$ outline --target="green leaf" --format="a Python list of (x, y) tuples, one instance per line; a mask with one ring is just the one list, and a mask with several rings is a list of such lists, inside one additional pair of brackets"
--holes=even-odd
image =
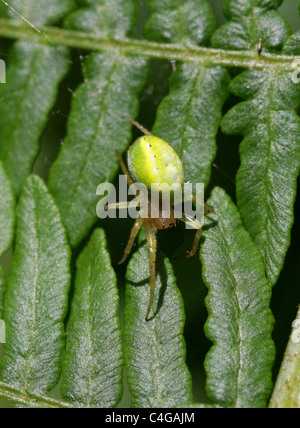
[(84, 67), (85, 81), (76, 92), (73, 102), (72, 109), (68, 124), (68, 135), (63, 145), (58, 159), (51, 169), (49, 186), (57, 201), (61, 211), (63, 219), (69, 233), (72, 246), (77, 246), (86, 235), (97, 219), (96, 212), (96, 206), (99, 198), (96, 194), (96, 190), (99, 184), (107, 180), (112, 182), (119, 168), (116, 151), (125, 152), (131, 138), (131, 125), (124, 120), (122, 116), (135, 117), (138, 107), (137, 96), (143, 85), (147, 74), (146, 62), (143, 58), (127, 57), (104, 54), (96, 54), (90, 56)]
[(285, 53), (289, 55), (300, 55), (300, 31), (291, 36), (287, 41), (285, 45), (283, 50), (284, 52)]
[(17, 19), (21, 19), (20, 15), (37, 27), (46, 24), (50, 25), (55, 23), (68, 12), (74, 8), (74, 4), (73, 0), (53, 0), (49, 1), (33, 0), (10, 0), (9, 3), (10, 8), (2, 2), (0, 4), (0, 16), (9, 17), (15, 20)]
[(118, 312), (119, 300), (116, 277), (111, 265), (109, 254), (106, 248), (105, 234), (103, 230), (97, 229), (77, 261), (77, 271), (74, 298), (72, 303), (70, 319), (67, 328), (67, 346), (63, 366), (61, 394), (64, 399), (79, 406), (90, 407), (115, 407), (121, 399), (123, 386), (122, 379), (123, 374), (122, 343), (121, 331), (119, 323)]
[(27, 180), (20, 198), (17, 217), (17, 226), (15, 252), (9, 276), (6, 297), (7, 298), (4, 317), (6, 324), (7, 342), (4, 348), (4, 358), (2, 362), (0, 374), (1, 380), (22, 391), (25, 395), (29, 393), (37, 394), (52, 390), (59, 380), (61, 359), (64, 346), (64, 327), (63, 323), (67, 309), (70, 275), (69, 271), (70, 253), (65, 231), (61, 223), (59, 212), (41, 179), (36, 176), (30, 176)]
[[(96, 187), (104, 180), (115, 180), (119, 168), (114, 149), (124, 153), (132, 139), (130, 124), (119, 118), (123, 115), (136, 117), (139, 95), (147, 73), (147, 62), (138, 55), (159, 60), (152, 69), (151, 78), (141, 98), (141, 118), (148, 114), (148, 123), (153, 123), (154, 111), (168, 84), (170, 61), (173, 67), (170, 90), (159, 109), (154, 130), (182, 153), (187, 180), (209, 182), (211, 165), (216, 151), (216, 136), (227, 91), (228, 75), (220, 66), (234, 67), (236, 76), (239, 69), (262, 70), (263, 83), (255, 76), (243, 89), (249, 111), (232, 119), (232, 128), (251, 142), (242, 158), (242, 167), (248, 161), (248, 179), (243, 184), (248, 204), (243, 213), (244, 227), (254, 211), (260, 217), (252, 227), (265, 231), (259, 247), (274, 278), (281, 267), (289, 240), (298, 152), (294, 150), (299, 140), (297, 109), (298, 89), (292, 89), (281, 76), (288, 71), (293, 72), (293, 64), (299, 48), (298, 35), (291, 35), (289, 26), (277, 11), (283, 0), (228, 0), (223, 3), (230, 22), (216, 32), (215, 38), (221, 47), (236, 46), (239, 50), (231, 51), (206, 47), (215, 27), (208, 0), (148, 0), (152, 13), (145, 32), (149, 40), (142, 39), (142, 31), (149, 12), (146, 1), (122, 0), (7, 0), (17, 11), (17, 15), (0, 0), (0, 37), (23, 40), (7, 52), (8, 84), (0, 86), (0, 157), (17, 197), (39, 151), (39, 142), (58, 92), (67, 81), (61, 82), (63, 65), (66, 70), (74, 62), (68, 81), (76, 86), (67, 133), (60, 155), (50, 174), (50, 182), (63, 213), (73, 245), (77, 245), (90, 231), (96, 220)], [(155, 304), (159, 309), (155, 319), (144, 322), (150, 296), (147, 246), (138, 251), (129, 267), (130, 278), (127, 293), (125, 329), (129, 332), (126, 345), (129, 384), (135, 406), (172, 406), (201, 407), (238, 406), (242, 407), (265, 406), (270, 388), (270, 371), (273, 349), (270, 336), (273, 320), (268, 308), (271, 286), (267, 281), (261, 255), (243, 228), (236, 209), (221, 190), (215, 190), (214, 201), (222, 195), (229, 204), (216, 200), (213, 218), (222, 220), (205, 231), (220, 237), (203, 267), (209, 269), (210, 277), (218, 276), (219, 281), (209, 281), (209, 288), (219, 287), (208, 310), (210, 319), (217, 314), (213, 330), (216, 340), (211, 352), (215, 373), (207, 371), (212, 404), (193, 403), (190, 374), (185, 364), (185, 345), (183, 339), (184, 318), (182, 299), (176, 287), (171, 265), (162, 255), (158, 257), (158, 285)], [(52, 280), (55, 274), (61, 275), (62, 266), (68, 271), (70, 261), (66, 254), (66, 235), (58, 244), (50, 220), (58, 216), (58, 209), (53, 213), (53, 201), (43, 186), (51, 205), (42, 209), (43, 223), (36, 239), (35, 226), (42, 222), (35, 209), (45, 200), (44, 196), (22, 197), (18, 224), (25, 242), (18, 231), (16, 252), (9, 283), (15, 291), (8, 291), (6, 312), (11, 332), (5, 358), (5, 382), (0, 380), (0, 396), (12, 402), (13, 406), (58, 408), (115, 406), (121, 397), (120, 366), (105, 356), (115, 341), (94, 340), (95, 349), (105, 348), (103, 353), (84, 352), (86, 342), (84, 313), (91, 313), (98, 307), (89, 292), (92, 280), (102, 266), (107, 276), (99, 284), (116, 288), (103, 234), (98, 230), (80, 256), (71, 300), (68, 345), (62, 392), (66, 401), (47, 397), (47, 392), (58, 380), (63, 351), (62, 301), (67, 302), (66, 281)], [(192, 373), (203, 370), (196, 362), (202, 339), (196, 347), (191, 332), (199, 333), (199, 296), (190, 303), (192, 291), (187, 299), (188, 319), (185, 327)], [(235, 174), (236, 154), (231, 144), (227, 150), (220, 132), (218, 162), (227, 163), (230, 177)], [(190, 266), (188, 272), (179, 264), (174, 265), (183, 290), (193, 283), (199, 272), (199, 262)], [(280, 192), (286, 193), (277, 231), (274, 216), (278, 216)], [(35, 284), (43, 299), (41, 308), (29, 291)], [(53, 157), (51, 145), (43, 144), (43, 153), (39, 160)], [(87, 355), (99, 376), (88, 378)], [(254, 192), (251, 185), (258, 176), (258, 182), (271, 183)], [(110, 292), (96, 294), (108, 308)], [(0, 266), (0, 316), (3, 303), (3, 280)], [(276, 172), (276, 179), (265, 167), (266, 157)], [(111, 312), (120, 334), (116, 316), (117, 294)], [(105, 375), (113, 366), (119, 371), (115, 378)], [(6, 56), (7, 40), (1, 39), (1, 53)], [(200, 387), (197, 400), (201, 401), (202, 377), (195, 381)], [(50, 316), (58, 313), (60, 331)], [(170, 247), (174, 230), (164, 237)], [(257, 55), (260, 36), (263, 44), (262, 55)], [(95, 319), (103, 320), (104, 313), (96, 312)], [(100, 334), (96, 326), (89, 324), (98, 338)], [(52, 80), (47, 80), (46, 70), (52, 70)], [(27, 243), (33, 238), (38, 243), (34, 248)], [(287, 173), (287, 164), (292, 158), (294, 152), (291, 170)], [(285, 334), (279, 334), (278, 341), (287, 341)], [(127, 38), (131, 30), (139, 39)], [(52, 302), (53, 311), (43, 315)], [(246, 131), (237, 131), (243, 121)], [(66, 255), (62, 264), (58, 259), (62, 253)], [(285, 55), (275, 52), (283, 46)], [(278, 134), (283, 142), (278, 150)], [(36, 271), (42, 278), (35, 283)], [(67, 49), (73, 49), (71, 62)], [(294, 308), (298, 302), (287, 299)], [(137, 7), (140, 20), (135, 23)], [(230, 286), (236, 278), (237, 289)], [(274, 191), (278, 181), (281, 191)], [(238, 191), (238, 205), (243, 197)], [(40, 43), (33, 46), (24, 40)], [(264, 155), (267, 146), (271, 157)], [(289, 252), (289, 261), (293, 260), (293, 252)], [(83, 61), (90, 53), (99, 52)], [(264, 87), (270, 92), (262, 96)], [(265, 195), (264, 207), (260, 191)], [(243, 357), (241, 365), (238, 350)]]
[(58, 50), (52, 47), (41, 46), (26, 42), (18, 42), (10, 52), (10, 61), (6, 76), (7, 83), (0, 88), (0, 98), (6, 101), (0, 103), (0, 126), (1, 130), (0, 143), (0, 157), (12, 181), (16, 194), (20, 191), (24, 181), (31, 171), (39, 150), (39, 140), (48, 120), (48, 115), (55, 101), (59, 84), (69, 68), (68, 55), (64, 49)]
[[(183, 162), (187, 180), (195, 183), (201, 181), (207, 185), (210, 179), (211, 166), (216, 154), (216, 136), (221, 119), (221, 111), (228, 94), (229, 75), (224, 68), (189, 63), (177, 65), (172, 75), (170, 85), (170, 93), (162, 102), (158, 109), (156, 122), (152, 132), (167, 141), (176, 151), (180, 156)], [(150, 39), (167, 42), (189, 44), (203, 43), (211, 35), (214, 28), (215, 21), (208, 1), (200, 1), (190, 0), (183, 2), (176, 0), (166, 1), (148, 0), (152, 13), (151, 17), (146, 26), (146, 34)]]
[(133, 257), (129, 264), (127, 273), (126, 300), (124, 320), (125, 324), (125, 357), (128, 383), (132, 397), (132, 407), (171, 407), (191, 402), (192, 398), (191, 377), (185, 362), (186, 352), (183, 332), (185, 317), (182, 298), (178, 289), (171, 264), (165, 257), (159, 255), (157, 262), (157, 280), (154, 304), (155, 316), (148, 321), (145, 320), (150, 294), (149, 277), (148, 248), (145, 244)]
[[(300, 31), (298, 31), (289, 38), (286, 43), (284, 47), (284, 53), (290, 55), (300, 55)], [(299, 14), (300, 16), (300, 3), (299, 1), (298, 8)]]
[(0, 161), (0, 181), (1, 185), (0, 202), (0, 256), (9, 249), (12, 244), (14, 230), (15, 206), (15, 201), (13, 193), (11, 184), (3, 167)]
[(300, 309), (293, 324), (293, 327), (290, 339), (285, 353), (280, 371), (274, 390), (270, 404), (270, 408), (293, 408), (300, 409), (300, 345), (299, 347), (300, 339)]
[[(39, 140), (47, 123), (49, 113), (56, 99), (59, 84), (69, 69), (69, 55), (67, 50), (62, 47), (45, 46), (27, 42), (18, 42), (11, 48), (9, 56), (9, 64), (6, 79), (7, 83), (0, 86), (0, 98), (6, 102), (0, 102), (0, 157), (13, 183), (14, 190), (19, 193), (26, 178), (32, 171), (32, 167), (39, 150)], [(15, 0), (8, 3), (29, 22), (36, 26), (53, 23), (57, 21), (59, 17), (71, 9), (73, 4), (71, 0), (56, 0), (49, 2), (42, 2), (38, 0)], [(1, 2), (0, 7), (0, 16), (9, 16), (19, 20), (18, 15)]]
[(205, 326), (206, 335), (212, 341), (213, 345), (206, 358), (205, 365), (207, 376), (207, 392), (213, 403), (228, 407), (265, 407), (272, 387), (272, 369), (275, 353), (272, 337), (273, 316), (269, 308), (271, 293), (271, 288), (265, 276), (263, 263), (260, 254), (242, 224), (238, 210), (222, 188), (215, 188), (208, 202), (215, 208), (215, 214), (210, 215), (212, 222), (206, 227), (204, 244), (200, 247), (203, 270), (203, 279), (209, 290), (206, 302), (209, 317)]
[(210, 7), (208, 0), (185, 0), (184, 2), (177, 0), (147, 0), (148, 5), (152, 11), (152, 15), (147, 23), (145, 30), (147, 38), (152, 40), (170, 43), (193, 44), (197, 44), (205, 42), (211, 35), (215, 27), (215, 19)]
[[(131, 125), (124, 120), (122, 116), (134, 117), (138, 109), (137, 97), (145, 82), (147, 75), (146, 59), (139, 57), (124, 57), (120, 54), (92, 54), (83, 65), (84, 82), (76, 91), (68, 124), (68, 133), (58, 159), (51, 169), (49, 186), (57, 201), (61, 211), (63, 219), (69, 233), (71, 245), (76, 247), (86, 235), (97, 219), (96, 212), (96, 206), (99, 199), (96, 195), (96, 190), (99, 184), (105, 181), (113, 181), (119, 167), (116, 154), (116, 150), (123, 153), (129, 145), (131, 137)], [(99, 2), (89, 2), (88, 7), (72, 14), (65, 24), (69, 27), (80, 30), (83, 19), (87, 14), (91, 32), (104, 32), (111, 37), (120, 37), (126, 34), (134, 21), (134, 10), (131, 6), (132, 2), (128, 0), (124, 3), (119, 0), (103, 0)], [(115, 11), (120, 13), (116, 19)], [(126, 5), (130, 7), (128, 11)]]
[(187, 180), (196, 183), (200, 181), (209, 184), (212, 163), (215, 157), (217, 148), (216, 137), (222, 116), (222, 107), (228, 96), (228, 86), (230, 79), (226, 70), (221, 67), (204, 66), (193, 64), (183, 64), (178, 66), (171, 79), (170, 88), (170, 93), (162, 102), (158, 110), (156, 123), (152, 132), (156, 135), (164, 139), (176, 150), (183, 162)]
[(286, 253), (290, 243), (290, 234), (294, 219), (293, 208), (300, 165), (300, 120), (297, 114), (300, 97), (300, 85), (295, 84), (292, 79), (292, 73), (271, 68), (267, 70), (259, 70), (246, 71), (233, 80), (231, 87), (232, 93), (248, 101), (239, 104), (229, 111), (223, 120), (222, 127), (223, 132), (227, 134), (240, 134), (245, 137), (240, 146), (241, 166), (237, 176), (237, 201), (244, 224), (261, 252), (265, 263), (267, 275), (271, 283), (275, 284), (283, 266)]
[(5, 279), (5, 272), (1, 264), (0, 266), (0, 320), (3, 319), (4, 307), (5, 292), (6, 288)]
[(216, 48), (233, 49), (244, 50), (257, 49), (261, 37), (264, 51), (269, 51), (280, 50), (291, 33), (291, 27), (282, 15), (276, 9), (282, 4), (283, 0), (224, 0), (223, 7), (224, 15), (230, 21), (217, 29), (212, 38), (212, 46)]
[(180, 407), (189, 409), (196, 408), (207, 409), (218, 408), (222, 408), (221, 406), (208, 404), (198, 403), (196, 403), (186, 404), (185, 403), (181, 406), (177, 406), (179, 409)]
[(70, 14), (65, 21), (65, 27), (72, 29), (76, 29), (80, 31), (91, 32), (97, 36), (107, 38), (123, 38), (130, 30), (133, 24), (136, 11), (136, 6), (134, 0), (82, 0), (80, 2), (83, 7)]

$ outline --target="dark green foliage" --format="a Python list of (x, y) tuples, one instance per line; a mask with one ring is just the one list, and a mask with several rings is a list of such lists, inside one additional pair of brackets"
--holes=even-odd
[[(147, 74), (146, 60), (139, 57), (125, 57), (115, 54), (94, 54), (89, 57), (83, 67), (83, 72), (85, 81), (76, 91), (68, 124), (68, 133), (59, 157), (51, 170), (50, 187), (59, 205), (63, 219), (69, 233), (72, 246), (77, 246), (86, 235), (97, 219), (95, 207), (99, 198), (96, 194), (97, 186), (106, 180), (112, 181), (119, 168), (116, 154), (116, 150), (123, 154), (130, 142), (130, 132), (131, 126), (124, 120), (123, 116), (134, 117), (138, 109), (137, 97), (145, 82)], [(67, 21), (68, 27), (81, 30), (82, 22), (89, 23), (89, 31), (99, 32), (114, 37), (122, 37), (129, 31), (134, 19), (134, 11), (131, 0), (125, 2), (102, 0), (72, 14)], [(118, 20), (114, 13), (119, 10)]]
[[(0, 157), (12, 182), (14, 190), (19, 193), (26, 178), (31, 172), (33, 164), (39, 151), (40, 139), (48, 120), (48, 116), (57, 96), (58, 86), (69, 69), (69, 54), (67, 49), (39, 45), (27, 42), (17, 42), (10, 51), (10, 59), (6, 77), (7, 83), (0, 86), (0, 98), (5, 99), (5, 103), (0, 103)], [(35, 0), (24, 1), (16, 0), (9, 3), (20, 13), (25, 15), (27, 20), (32, 20), (37, 26), (54, 22), (63, 12), (67, 12), (72, 4), (69, 0), (50, 2)], [(0, 10), (0, 17), (6, 14), (14, 18), (17, 16), (1, 3)]]
[(284, 47), (284, 52), (287, 54), (300, 55), (300, 32), (296, 32), (298, 33), (293, 34), (287, 41)]
[(153, 309), (155, 316), (147, 322), (145, 319), (150, 297), (148, 253), (147, 245), (143, 246), (133, 257), (128, 267), (127, 276), (125, 317), (125, 356), (127, 372), (127, 377), (132, 398), (132, 407), (171, 407), (192, 401), (191, 377), (185, 362), (185, 343), (183, 337), (183, 329), (185, 318), (182, 298), (177, 288), (173, 270), (168, 260), (161, 255), (159, 256), (157, 282), (155, 298)]
[(61, 394), (63, 398), (79, 406), (90, 407), (113, 407), (121, 400), (123, 385), (122, 378), (123, 374), (122, 341), (118, 315), (118, 306), (119, 300), (115, 274), (111, 266), (103, 230), (97, 229), (77, 261), (77, 271), (75, 288), (70, 317), (67, 328), (67, 340), (63, 366)]
[(262, 40), (262, 44), (265, 51), (272, 51), (281, 49), (285, 41), (291, 33), (290, 26), (280, 13), (276, 10), (281, 4), (283, 0), (224, 0), (223, 12), (229, 22), (220, 27), (214, 34), (212, 38), (212, 45), (217, 48), (246, 50), (253, 49), (257, 49), (260, 37)]
[[(33, 23), (37, 27), (46, 24), (53, 24), (57, 22), (62, 16), (70, 11), (74, 6), (74, 0), (53, 0), (49, 1), (45, 0), (11, 0), (7, 2), (11, 8), (8, 8), (4, 3), (0, 2), (0, 15), (14, 19), (21, 19), (20, 15), (27, 19), (29, 21)], [(15, 10), (14, 12), (12, 8)]]
[(122, 116), (134, 117), (137, 111), (137, 94), (146, 80), (145, 59), (102, 54), (97, 54), (89, 57), (84, 67), (84, 71), (86, 80), (76, 92), (68, 125), (68, 134), (61, 151), (58, 159), (52, 168), (50, 176), (50, 188), (56, 199), (61, 211), (63, 220), (67, 228), (72, 246), (77, 246), (86, 235), (97, 219), (96, 212), (96, 206), (99, 198), (96, 194), (97, 186), (107, 180), (112, 181), (119, 170), (119, 166), (116, 154), (116, 150), (123, 153), (130, 142), (130, 124), (125, 121)]
[(145, 29), (147, 37), (152, 40), (166, 42), (175, 42), (185, 44), (203, 43), (210, 37), (215, 26), (215, 20), (210, 8), (209, 0), (185, 0), (184, 2), (176, 0), (160, 1), (162, 0), (147, 0), (148, 4), (152, 11), (151, 17), (147, 24)]
[[(177, 152), (183, 161), (187, 180), (196, 183), (199, 179), (207, 185), (210, 179), (212, 163), (216, 154), (216, 136), (221, 118), (221, 111), (228, 94), (229, 75), (223, 67), (201, 66), (189, 63), (187, 64), (176, 64), (170, 81), (170, 94), (164, 99), (159, 107), (153, 133), (166, 140)], [(163, 1), (149, 0), (149, 5), (153, 12), (146, 26), (146, 34), (149, 39), (168, 42), (178, 42), (192, 45), (197, 44), (203, 44), (212, 34), (215, 22), (208, 1), (201, 1), (189, 0), (182, 3), (177, 0)]]
[[(281, 333), (283, 318), (288, 327), (294, 321), (291, 339), (271, 401), (273, 407), (300, 407), (298, 395), (299, 360), (294, 342), (298, 320), (295, 315), (299, 292), (287, 280), (296, 272), (295, 243), (288, 254), (286, 268), (279, 280), (290, 244), (292, 225), (296, 237), (298, 232), (293, 213), (300, 162), (299, 75), (299, 31), (294, 34), (279, 9), (284, 0), (223, 0), (223, 8), (227, 22), (215, 30), (214, 3), (207, 0), (149, 0), (145, 1), (121, 0), (10, 0), (10, 9), (0, 0), (0, 35), (20, 40), (10, 45), (1, 39), (0, 54), (7, 64), (6, 84), (0, 84), (0, 316), (6, 323), (6, 345), (1, 349), (0, 394), (16, 407), (32, 408), (113, 407), (131, 402), (132, 407), (243, 408), (266, 407), (272, 391), (272, 372), (275, 350), (272, 334), (274, 320), (270, 307), (272, 285), (277, 284), (272, 302), (276, 319), (274, 338), (276, 344), (286, 343), (289, 332)], [(157, 275), (152, 317), (145, 321), (150, 296), (148, 250), (142, 231), (139, 236), (140, 245), (128, 263), (124, 320), (124, 344), (120, 325), (123, 320), (125, 269), (115, 264), (125, 245), (130, 222), (119, 220), (97, 220), (98, 185), (107, 181), (116, 183), (119, 166), (116, 149), (123, 155), (139, 133), (123, 116), (145, 121), (154, 134), (171, 144), (183, 160), (186, 179), (194, 184), (203, 182), (211, 195), (208, 201), (214, 208), (204, 227), (199, 259), (172, 262), (159, 250), (157, 254)], [(183, 253), (176, 240), (193, 239), (194, 233), (178, 227), (159, 234), (158, 247)], [(40, 170), (46, 176), (50, 167), (48, 186), (31, 171)], [(275, 380), (283, 352), (278, 345), (279, 352), (273, 374)], [(123, 395), (123, 364), (130, 393)], [(36, 163), (42, 137), (42, 151)], [(292, 309), (284, 310), (286, 300)], [(211, 166), (217, 164), (218, 176)]]
[(31, 176), (27, 180), (19, 202), (17, 221), (16, 241), (14, 257), (8, 281), (4, 319), (6, 323), (7, 343), (4, 349), (4, 358), (1, 365), (1, 379), (19, 389), (24, 393), (43, 393), (52, 389), (58, 381), (60, 376), (60, 362), (64, 346), (64, 328), (63, 323), (67, 309), (70, 278), (69, 266), (70, 262), (70, 252), (65, 231), (61, 223), (59, 212), (41, 179), (36, 176)]
[(246, 231), (243, 227), (239, 213), (237, 209), (223, 190), (219, 188), (215, 188), (208, 202), (215, 208), (216, 214), (210, 215), (204, 242), (201, 248), (201, 258), (203, 265), (203, 278), (209, 290), (206, 302), (209, 315), (205, 328), (207, 337), (212, 341), (213, 345), (206, 358), (205, 365), (207, 376), (207, 392), (212, 402), (228, 407), (265, 407), (272, 385), (272, 366), (276, 355), (272, 338), (273, 317), (269, 308), (271, 295), (271, 288), (265, 276), (264, 265), (259, 252)]
[[(297, 55), (300, 56), (300, 31), (298, 31), (289, 38), (286, 43), (284, 47), (284, 52), (287, 54)], [(300, 16), (300, 1), (298, 6), (299, 14)]]
[(208, 67), (190, 64), (179, 65), (173, 74), (170, 85), (170, 94), (163, 101), (159, 107), (153, 133), (166, 140), (178, 153), (183, 161), (187, 181), (194, 183), (198, 182), (200, 178), (207, 186), (210, 178), (212, 163), (215, 157), (217, 148), (216, 141), (216, 136), (222, 115), (221, 111), (228, 94), (229, 77), (226, 70), (221, 67)]
[(3, 167), (0, 161), (0, 181), (1, 185), (0, 200), (0, 256), (8, 250), (12, 243), (14, 227), (15, 207), (15, 202), (11, 184)]
[(237, 198), (238, 204), (244, 224), (261, 252), (265, 263), (267, 275), (270, 281), (274, 285), (282, 268), (287, 250), (290, 244), (290, 233), (293, 222), (293, 206), (295, 201), (300, 162), (300, 120), (296, 110), (300, 104), (300, 85), (296, 85), (292, 79), (292, 73), (278, 70), (275, 68), (267, 71), (247, 71), (238, 76), (231, 84), (231, 92), (248, 101), (237, 105), (223, 118), (222, 131), (228, 134), (241, 134), (245, 137), (240, 147), (241, 166), (237, 176)]
[[(253, 70), (242, 73), (231, 84), (231, 92), (247, 101), (236, 106), (224, 117), (222, 124), (222, 131), (227, 134), (242, 134), (244, 139), (240, 147), (241, 165), (237, 178), (237, 200), (244, 224), (260, 250), (265, 263), (267, 275), (272, 284), (276, 283), (284, 262), (285, 256), (290, 243), (290, 233), (293, 222), (293, 209), (296, 193), (296, 181), (299, 173), (300, 157), (299, 140), (300, 136), (299, 119), (297, 112), (299, 105), (299, 86), (292, 81), (292, 73), (280, 70), (274, 66), (268, 70)], [(275, 9), (281, 5), (282, 1), (259, 0), (250, 0), (236, 1), (224, 1), (224, 14), (231, 21), (216, 31), (211, 42), (216, 47), (246, 49), (257, 48), (258, 40), (262, 38), (263, 51), (280, 49), (290, 34), (289, 29), (284, 19)]]
[(117, 38), (121, 38), (127, 35), (133, 24), (133, 20), (136, 11), (135, 0), (116, 0), (112, 1), (108, 0), (83, 0), (78, 2), (81, 7), (67, 17), (64, 24), (66, 28), (75, 29), (80, 31), (91, 32), (95, 35), (102, 37)]

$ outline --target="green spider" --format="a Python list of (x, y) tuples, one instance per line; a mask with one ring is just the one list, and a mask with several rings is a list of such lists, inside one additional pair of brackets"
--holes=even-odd
[[(130, 147), (127, 153), (128, 170), (125, 164), (119, 153), (117, 153), (118, 158), (122, 171), (127, 177), (129, 186), (136, 182), (144, 184), (151, 191), (151, 185), (156, 184), (166, 183), (170, 186), (176, 183), (183, 187), (184, 183), (184, 171), (182, 162), (173, 148), (165, 141), (153, 135), (141, 125), (132, 119), (125, 118), (145, 134), (136, 140)], [(157, 234), (158, 230), (167, 229), (175, 226), (177, 220), (183, 221), (196, 230), (196, 234), (192, 248), (182, 259), (194, 256), (198, 248), (202, 233), (202, 224), (195, 218), (183, 214), (182, 218), (178, 219), (175, 217), (174, 208), (171, 201), (171, 206), (166, 214), (163, 208), (163, 204), (159, 200), (159, 213), (158, 218), (151, 218), (151, 205), (152, 201), (149, 193), (148, 201), (149, 207), (149, 214), (147, 218), (138, 217), (133, 227), (122, 259), (119, 264), (124, 263), (131, 252), (135, 240), (142, 226), (143, 226), (148, 243), (149, 251), (150, 283), (150, 299), (146, 317), (146, 322), (148, 320), (152, 307), (156, 285), (156, 264), (157, 242)], [(106, 209), (115, 208), (125, 208), (124, 203), (117, 203), (106, 207)], [(213, 213), (213, 208), (204, 203), (204, 213)], [(196, 194), (189, 194), (188, 198), (197, 202)]]

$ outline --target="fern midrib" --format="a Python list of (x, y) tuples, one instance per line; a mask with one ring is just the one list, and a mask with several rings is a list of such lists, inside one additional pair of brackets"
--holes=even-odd
[[(38, 214), (39, 208), (34, 200), (34, 208), (33, 210), (35, 214), (34, 221), (34, 243), (35, 250), (34, 257), (34, 270), (35, 276), (31, 279), (32, 283), (33, 291), (32, 307), (33, 307), (32, 319), (33, 329), (29, 332), (30, 338), (30, 347), (27, 353), (28, 357), (26, 358), (24, 355), (25, 361), (24, 375), (25, 385), (25, 392), (31, 393), (30, 388), (31, 385), (29, 379), (30, 371), (32, 367), (33, 356), (33, 347), (36, 339), (37, 325), (37, 305), (42, 305), (43, 294), (42, 296), (39, 289), (40, 277), (40, 264), (41, 256), (43, 252), (40, 247), (40, 236), (39, 218), (43, 218)], [(33, 241), (33, 236), (31, 238)]]
[[(88, 385), (87, 390), (88, 388), (88, 400), (86, 400), (88, 407), (93, 407), (94, 405), (92, 402), (92, 393), (93, 387), (92, 389), (93, 381), (92, 383), (93, 362), (92, 358), (93, 354), (93, 336), (92, 332), (93, 326), (93, 317), (92, 313), (94, 309), (94, 304), (89, 304), (87, 316), (88, 328), (88, 342), (89, 350), (88, 373), (88, 380), (87, 378)], [(93, 256), (90, 264), (89, 262), (88, 269), (88, 273), (86, 281), (87, 285), (86, 294), (88, 299), (90, 303), (93, 301), (93, 297), (95, 285), (94, 286), (95, 281), (93, 281), (93, 273), (97, 271), (100, 267), (96, 265), (96, 260)], [(95, 252), (92, 253), (95, 254)]]
[(260, 56), (254, 50), (244, 51), (216, 49), (196, 46), (194, 47), (187, 47), (180, 44), (169, 44), (152, 42), (127, 38), (117, 39), (111, 39), (93, 36), (89, 33), (72, 31), (55, 27), (41, 26), (39, 32), (17, 21), (6, 19), (0, 19), (0, 37), (5, 37), (15, 39), (20, 39), (33, 41), (48, 45), (61, 45), (72, 48), (94, 51), (109, 52), (122, 56), (127, 55), (140, 55), (150, 57), (170, 60), (171, 59), (186, 62), (207, 63), (232, 67), (263, 69), (275, 66), (283, 68), (287, 71), (294, 71), (293, 64), (294, 60), (300, 60), (300, 56), (282, 55), (266, 53)]
[(72, 403), (65, 402), (48, 397), (44, 395), (38, 394), (30, 394), (30, 396), (24, 395), (24, 391), (22, 391), (0, 380), (0, 397), (11, 401), (17, 404), (28, 406), (32, 405), (47, 408), (76, 408), (76, 406), (71, 404)]
[(37, 294), (38, 296), (38, 288), (39, 270), (40, 272), (39, 263), (39, 258), (40, 248), (38, 236), (39, 236), (38, 226), (38, 222), (37, 207), (34, 201), (34, 210), (35, 216), (34, 220), (35, 228), (34, 226), (35, 234), (34, 239), (35, 243), (34, 266), (35, 277), (32, 279), (33, 287), (33, 302), (32, 300), (33, 310), (32, 319), (33, 327), (31, 331), (29, 332), (31, 345), (28, 353), (29, 355), (27, 359), (25, 357), (26, 364), (24, 370), (25, 374), (24, 378), (26, 386), (25, 390), (29, 392), (28, 390), (29, 384), (29, 378), (28, 376), (30, 372), (30, 368), (32, 367), (32, 352), (34, 339), (36, 335), (36, 307), (38, 303)]
[[(270, 231), (270, 220), (271, 216), (270, 214), (271, 210), (270, 195), (270, 189), (269, 180), (271, 168), (271, 159), (273, 143), (272, 138), (273, 133), (272, 130), (270, 112), (272, 111), (272, 107), (274, 84), (274, 79), (270, 78), (271, 82), (266, 95), (271, 94), (267, 99), (269, 100), (267, 103), (268, 107), (267, 112), (267, 118), (266, 125), (268, 133), (268, 142), (269, 142), (268, 146), (267, 167), (265, 175), (265, 179), (264, 181), (266, 190), (266, 210), (267, 214), (265, 217), (263, 226), (265, 227), (261, 230), (266, 230), (266, 238), (265, 242), (268, 244), (273, 241), (270, 238), (271, 229)], [(264, 254), (263, 258), (266, 264), (267, 255), (266, 253), (268, 249), (268, 245), (263, 245), (263, 254)], [(268, 272), (266, 272), (267, 277), (269, 277)]]
[[(163, 389), (161, 386), (161, 381), (162, 377), (159, 369), (160, 367), (156, 364), (154, 364), (155, 368), (155, 372), (152, 372), (152, 376), (153, 382), (156, 386), (156, 390), (158, 393), (159, 399), (159, 403), (156, 402), (156, 407), (160, 407), (164, 405), (163, 395), (162, 393)], [(155, 362), (159, 361), (160, 360), (159, 355), (159, 340), (157, 340), (157, 336), (159, 336), (159, 332), (157, 332), (157, 324), (156, 319), (155, 319), (151, 321), (155, 323), (154, 328), (153, 341), (154, 339), (154, 353), (155, 357), (154, 358)], [(153, 407), (153, 403), (149, 403), (151, 404), (149, 405)]]

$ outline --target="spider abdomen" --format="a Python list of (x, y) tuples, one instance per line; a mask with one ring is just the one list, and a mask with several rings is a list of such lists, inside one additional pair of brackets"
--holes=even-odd
[(179, 157), (173, 148), (163, 140), (154, 136), (146, 136), (148, 135), (141, 137), (128, 149), (128, 165), (131, 175), (135, 181), (145, 184), (148, 189), (151, 190), (151, 184), (158, 185), (165, 183), (169, 185), (177, 184), (184, 185), (184, 172), (182, 163)]

